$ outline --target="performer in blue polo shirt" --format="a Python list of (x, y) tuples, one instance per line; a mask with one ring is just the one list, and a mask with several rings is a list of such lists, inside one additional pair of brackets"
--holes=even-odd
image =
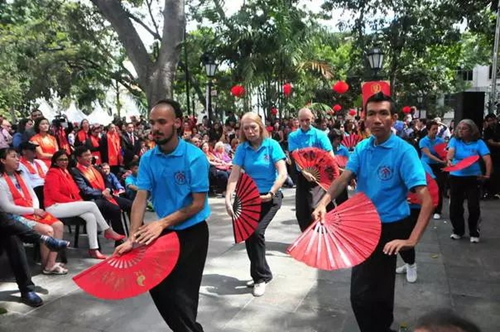
[(419, 147), (422, 153), (421, 158), (422, 162), (426, 163), (432, 170), (435, 175), (439, 190), (439, 202), (434, 211), (433, 219), (437, 220), (441, 218), (443, 199), (445, 189), (446, 177), (446, 173), (442, 171), (442, 167), (446, 166), (447, 161), (440, 158), (436, 152), (434, 146), (445, 142), (442, 138), (435, 136), (437, 135), (439, 126), (437, 122), (433, 121), (427, 121), (426, 125), (427, 135), (419, 141)]
[[(334, 128), (328, 133), (328, 137), (332, 145), (335, 156), (343, 156), (349, 158), (349, 150), (345, 146), (340, 143), (343, 138), (343, 133), (338, 129)], [(348, 191), (346, 187), (341, 194), (335, 199), (336, 204), (339, 205), (348, 200)]]
[(480, 217), (479, 184), (479, 179), (489, 179), (492, 171), (492, 163), (489, 150), (484, 141), (480, 139), (480, 133), (475, 123), (469, 119), (463, 119), (458, 125), (454, 134), (448, 145), (448, 153), (447, 158), (450, 165), (458, 162), (467, 157), (477, 155), (483, 159), (486, 167), (485, 175), (483, 177), (479, 161), (468, 167), (458, 171), (450, 172), (449, 180), (450, 186), (450, 220), (453, 226), (453, 232), (449, 238), (456, 240), (460, 239), (465, 233), (463, 203), (466, 198), (467, 200), (469, 214), (468, 221), (470, 240), (471, 243), (479, 243), (479, 231), (478, 222)]
[(280, 189), (287, 178), (287, 173), (285, 160), (286, 156), (278, 142), (270, 138), (261, 119), (258, 114), (250, 112), (244, 115), (241, 120), (241, 134), (240, 138), (241, 144), (237, 147), (233, 161), (233, 167), (226, 190), (226, 209), (229, 215), (233, 216), (231, 198), (242, 170), (254, 180), (261, 195), (262, 203), (259, 224), (254, 233), (245, 242), (247, 253), (251, 263), (250, 273), (253, 280), (247, 284), (253, 287), (253, 295), (257, 297), (264, 294), (266, 286), (271, 280), (273, 276), (266, 259), (265, 231), (281, 206), (283, 196)]
[[(297, 174), (295, 202), (296, 204), (296, 215), (301, 231), (305, 231), (309, 225), (313, 222), (311, 215), (318, 202), (320, 201), (325, 191), (315, 182), (314, 176), (307, 172), (296, 168)], [(297, 130), (289, 134), (288, 141), (289, 152), (291, 153), (295, 150), (310, 147), (315, 147), (329, 152), (333, 155), (331, 144), (326, 133), (312, 126), (314, 116), (311, 110), (304, 108), (299, 111), (298, 118), (300, 126)], [(333, 209), (334, 205), (330, 203), (328, 210)]]
[[(135, 242), (148, 245), (161, 235), (170, 232), (176, 232), (180, 242), (180, 254), (177, 264), (171, 274), (150, 292), (156, 306), (169, 327), (176, 332), (200, 332), (204, 329), (196, 321), (201, 280), (208, 249), (208, 227), (205, 221), (210, 213), (207, 196), (209, 189), (208, 175), (209, 165), (206, 157), (200, 149), (179, 138), (178, 133), (182, 125), (182, 111), (179, 104), (172, 100), (162, 100), (157, 103), (150, 112), (150, 123), (157, 146), (141, 156), (137, 184), (138, 190), (133, 204), (131, 216), (131, 235), (127, 241), (116, 249), (115, 254), (121, 254), (130, 250)], [(149, 193), (156, 212), (160, 219), (142, 226)]]
[[(370, 97), (365, 105), (366, 113), (366, 124), (373, 136), (359, 143), (352, 154), (345, 170), (340, 177), (334, 181), (313, 213), (315, 219), (324, 220), (326, 213), (326, 205), (343, 191), (351, 179), (357, 177), (357, 190), (366, 194), (373, 202), (382, 220), (382, 231), (379, 243), (372, 255), (364, 262), (352, 269), (351, 286), (351, 304), (361, 332), (390, 332), (393, 319), (396, 257), (398, 251), (415, 247), (427, 225), (433, 209), (431, 198), (427, 189), (425, 173), (414, 148), (391, 132), (391, 128), (396, 118), (396, 108), (391, 98), (380, 92)], [(413, 230), (410, 218), (410, 210), (406, 199), (408, 190), (415, 191), (422, 202), (421, 212)]]

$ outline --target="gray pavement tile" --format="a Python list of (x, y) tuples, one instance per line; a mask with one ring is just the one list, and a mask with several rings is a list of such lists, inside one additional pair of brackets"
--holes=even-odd
[(466, 296), (453, 296), (453, 299), (457, 313), (472, 320), (481, 328), (482, 332), (498, 332), (500, 328), (500, 302), (476, 297)]
[(448, 279), (452, 295), (463, 296), (467, 296), (481, 298), (499, 302), (500, 300), (500, 282), (489, 282), (470, 280), (449, 278)]
[(302, 300), (301, 306), (306, 306), (315, 309), (325, 311), (336, 311), (353, 314), (352, 313), (350, 302), (350, 283), (342, 282), (337, 282), (329, 280), (318, 280), (310, 290), (306, 297)]
[(79, 326), (70, 321), (56, 321), (44, 318), (36, 317), (28, 315), (14, 314), (8, 314), (0, 316), (0, 331), (5, 332), (24, 332), (28, 331), (45, 332), (63, 331), (66, 332), (97, 332), (101, 330), (98, 330)]

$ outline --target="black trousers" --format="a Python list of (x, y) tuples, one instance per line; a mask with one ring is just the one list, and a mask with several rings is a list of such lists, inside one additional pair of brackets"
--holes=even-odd
[(11, 268), (16, 280), (19, 290), (23, 293), (34, 291), (34, 285), (31, 279), (30, 269), (21, 237), (24, 241), (31, 243), (38, 243), (40, 240), (40, 235), (34, 232), (25, 226), (7, 217), (4, 213), (0, 213), (0, 248), (7, 254)]
[(438, 204), (435, 209), (433, 213), (442, 214), (443, 197), (446, 189), (447, 173), (442, 171), (442, 166), (439, 164), (429, 164), (429, 165), (433, 172), (436, 178), (435, 179), (439, 189), (439, 199)]
[[(309, 182), (299, 171), (297, 175), (295, 203), (296, 207), (296, 217), (301, 231), (304, 232), (311, 224), (314, 220), (312, 218), (312, 213), (317, 205), (320, 201), (325, 193), (325, 192), (316, 182)], [(333, 203), (330, 203), (327, 207), (327, 211), (331, 210), (335, 207)]]
[(408, 217), (398, 222), (382, 224), (382, 232), (380, 240), (373, 254), (364, 262), (357, 266), (353, 267), (351, 278), (351, 304), (358, 324), (361, 332), (389, 332), (393, 319), (394, 299), (395, 277), (395, 272), (397, 257), (396, 255), (387, 255), (382, 252), (385, 244), (395, 239), (407, 239), (411, 232), (411, 224)]
[(122, 222), (121, 216), (121, 212), (124, 211), (130, 213), (132, 205), (132, 201), (123, 197), (113, 196), (118, 204), (117, 206), (106, 199), (102, 198), (96, 199), (94, 201), (105, 219), (111, 222), (111, 225), (114, 231), (120, 234), (125, 235), (125, 231)]
[[(416, 255), (415, 248), (411, 248), (411, 249), (400, 251), (400, 255), (404, 262), (410, 265), (414, 264), (416, 260)], [(411, 228), (410, 234), (407, 235), (410, 235), (414, 228), (418, 220), (418, 217), (420, 213), (421, 209), (419, 208), (411, 208), (410, 211), (410, 216), (408, 220), (409, 225), (407, 226)]]
[(283, 196), (281, 192), (278, 192), (274, 198), (270, 201), (261, 203), (261, 209), (260, 220), (257, 228), (255, 231), (245, 242), (247, 253), (251, 263), (250, 270), (250, 275), (255, 283), (272, 281), (273, 276), (266, 259), (266, 254), (265, 231), (281, 206)]
[(42, 209), (46, 208), (44, 206), (44, 185), (33, 188), (33, 189), (39, 201), (40, 208)]
[(480, 195), (479, 182), (476, 176), (468, 176), (464, 177), (456, 176), (449, 176), (450, 190), (450, 218), (453, 228), (453, 233), (461, 236), (465, 234), (465, 230), (464, 209), (463, 205), (465, 200), (467, 200), (468, 210), (469, 214), (468, 219), (469, 233), (471, 237), (479, 237), (479, 231), (478, 224), (480, 216)]
[(157, 286), (149, 291), (159, 312), (172, 331), (177, 332), (203, 332), (202, 326), (196, 322), (199, 298), (199, 291), (208, 248), (208, 240), (209, 236), (207, 223), (203, 222), (184, 230), (176, 231), (180, 242), (180, 255), (176, 266), (170, 275)]

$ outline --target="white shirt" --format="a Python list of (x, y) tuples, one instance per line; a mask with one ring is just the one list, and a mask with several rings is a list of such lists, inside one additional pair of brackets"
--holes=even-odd
[[(30, 173), (28, 169), (24, 164), (20, 162), (18, 170), (21, 171), (24, 178), (26, 180), (26, 184), (32, 188), (34, 188), (45, 185), (44, 184), (44, 178), (41, 178), (39, 174), (38, 173), (36, 165), (34, 163), (30, 163), (35, 170), (35, 174)], [(41, 166), (42, 169), (44, 174), (47, 174), (48, 170), (48, 168), (44, 162), (38, 159), (34, 159), (34, 162)]]
[[(35, 193), (31, 187), (27, 185), (27, 188), (30, 193), (31, 198), (33, 203), (33, 207), (28, 207), (18, 206), (14, 204), (13, 197), (5, 180), (2, 175), (0, 178), (0, 208), (3, 212), (8, 213), (19, 215), (33, 214), (35, 209), (39, 207), (39, 201)], [(17, 184), (17, 182), (13, 176), (10, 177), (14, 184)], [(27, 181), (25, 177), (22, 178), (26, 181)], [(20, 189), (21, 194), (22, 196), (22, 192)]]

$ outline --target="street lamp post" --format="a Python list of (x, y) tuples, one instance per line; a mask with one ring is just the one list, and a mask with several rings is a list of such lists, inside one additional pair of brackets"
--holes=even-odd
[(208, 125), (211, 126), (212, 120), (212, 92), (211, 94), (213, 81), (217, 67), (217, 64), (216, 64), (212, 55), (207, 53), (202, 56), (202, 61), (205, 67), (206, 75), (208, 79), (207, 91), (206, 98), (206, 108), (208, 112)]
[(385, 55), (381, 49), (377, 48), (373, 48), (366, 54), (370, 67), (374, 73), (374, 78), (376, 79), (379, 71), (382, 70), (383, 66), (384, 55)]
[(422, 117), (421, 116), (421, 111), (423, 100), (423, 93), (422, 91), (418, 91), (417, 95), (418, 109), (419, 113), (418, 114), (418, 118)]

